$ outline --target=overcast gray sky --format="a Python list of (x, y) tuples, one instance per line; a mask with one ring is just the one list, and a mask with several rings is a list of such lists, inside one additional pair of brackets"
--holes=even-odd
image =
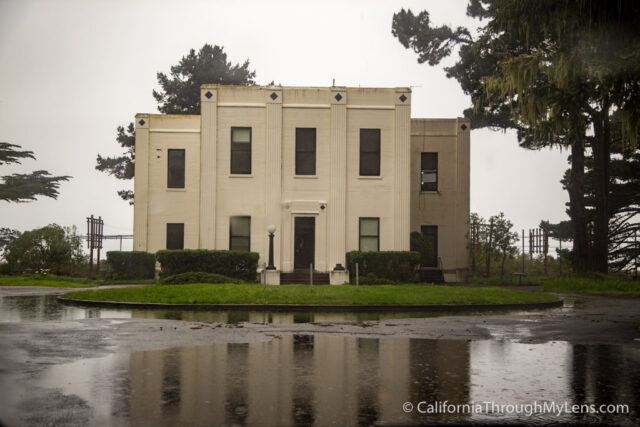
[[(274, 82), (289, 86), (330, 86), (334, 77), (336, 85), (380, 87), (409, 86), (413, 88), (412, 117), (457, 117), (471, 104), (455, 80), (447, 79), (442, 68), (417, 63), (415, 53), (405, 49), (391, 34), (392, 14), (403, 7), (418, 11), (427, 9), (435, 23), (476, 27), (478, 23), (465, 17), (466, 1), (237, 1), (110, 1), (66, 0), (50, 1), (0, 0), (0, 141), (17, 144), (36, 153), (37, 161), (28, 160), (18, 167), (2, 167), (0, 175), (43, 169), (59, 175), (72, 175), (74, 179), (62, 185), (59, 200), (45, 199), (23, 204), (0, 202), (0, 226), (26, 230), (52, 223), (78, 226), (83, 233), (88, 214), (101, 215), (105, 221), (105, 234), (132, 234), (133, 208), (116, 196), (116, 189), (132, 188), (132, 182), (124, 182), (94, 170), (97, 153), (112, 155), (121, 152), (115, 140), (116, 126), (129, 123), (137, 112), (158, 112), (151, 91), (157, 87), (156, 72), (165, 72), (192, 48), (198, 49), (205, 43), (222, 45), (233, 63), (249, 59), (259, 84)], [(471, 210), (487, 217), (502, 210), (518, 229), (536, 227), (542, 218), (554, 221), (566, 219), (564, 203), (569, 199), (559, 182), (567, 166), (567, 153), (556, 150), (528, 151), (518, 147), (515, 133), (474, 130), (471, 135)]]

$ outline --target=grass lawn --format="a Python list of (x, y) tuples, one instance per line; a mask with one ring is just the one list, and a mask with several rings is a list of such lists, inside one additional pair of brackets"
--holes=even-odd
[(545, 281), (543, 288), (546, 291), (561, 292), (587, 293), (622, 295), (640, 296), (640, 281), (620, 278), (609, 275), (594, 275), (586, 277), (564, 277), (552, 278)]
[(187, 285), (160, 285), (130, 288), (78, 291), (65, 294), (66, 298), (106, 301), (182, 304), (223, 304), (228, 303), (249, 304), (472, 304), (544, 302), (558, 300), (555, 296), (537, 292), (516, 291), (497, 288), (473, 288), (457, 286), (393, 285), (361, 286), (359, 291), (352, 285), (328, 286), (314, 286), (312, 293), (307, 285), (295, 285), (267, 286), (266, 292), (260, 284), (191, 284)]
[(34, 286), (57, 287), (82, 288), (93, 287), (97, 286), (97, 282), (84, 278), (80, 278), (64, 277), (52, 275), (41, 275), (31, 274), (33, 275), (10, 276), (4, 275), (0, 275), (0, 286)]

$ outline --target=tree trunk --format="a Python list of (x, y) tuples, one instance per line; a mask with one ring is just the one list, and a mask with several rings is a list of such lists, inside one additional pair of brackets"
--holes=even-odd
[(585, 272), (588, 267), (588, 247), (585, 208), (584, 191), (584, 167), (585, 159), (583, 142), (582, 138), (575, 136), (572, 142), (571, 149), (571, 163), (570, 180), (568, 184), (568, 188), (570, 203), (569, 211), (572, 221), (574, 238), (574, 242), (572, 262), (574, 273), (580, 274)]
[(595, 270), (602, 273), (607, 273), (608, 269), (608, 232), (609, 210), (609, 196), (608, 191), (609, 177), (610, 143), (609, 125), (608, 108), (603, 108), (602, 112), (594, 118), (593, 168), (595, 204), (594, 238), (593, 253), (593, 265)]
[(503, 251), (503, 255), (501, 265), (501, 279), (503, 278), (504, 274), (504, 268), (506, 257), (506, 251)]

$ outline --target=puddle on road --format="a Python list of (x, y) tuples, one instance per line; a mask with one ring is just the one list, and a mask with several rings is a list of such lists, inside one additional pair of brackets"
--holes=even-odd
[[(55, 366), (44, 373), (40, 386), (61, 388), (65, 394), (76, 394), (91, 405), (99, 423), (110, 424), (111, 416), (128, 418), (131, 425), (340, 425), (400, 423), (498, 421), (516, 421), (534, 424), (560, 421), (582, 423), (632, 424), (640, 421), (640, 348), (606, 345), (583, 346), (559, 342), (528, 344), (484, 340), (480, 341), (431, 340), (386, 338), (376, 339), (321, 335), (286, 335), (268, 342), (215, 344), (120, 354)], [(415, 409), (409, 414), (401, 406), (405, 402), (447, 402), (452, 405), (490, 401), (500, 404), (518, 404), (547, 401), (559, 404), (598, 404), (621, 403), (630, 405), (631, 415), (564, 415), (538, 414), (532, 416), (488, 414), (420, 414)]]
[[(456, 315), (478, 315), (473, 312), (458, 312), (454, 313), (438, 312), (294, 312), (242, 311), (157, 309), (140, 309), (85, 307), (72, 305), (60, 304), (55, 295), (37, 295), (0, 297), (0, 322), (45, 321), (77, 320), (88, 319), (127, 319), (132, 318), (155, 319), (163, 319), (218, 323), (239, 323), (244, 322), (274, 324), (284, 324), (322, 322), (338, 322), (351, 321), (356, 322), (386, 319), (420, 318)], [(484, 316), (492, 312), (483, 312)]]
[[(100, 358), (86, 358), (65, 364), (54, 365), (33, 377), (28, 386), (61, 391), (65, 396), (77, 396), (91, 406), (92, 424), (167, 425), (336, 425), (452, 422), (513, 421), (535, 424), (565, 421), (576, 423), (637, 424), (640, 418), (640, 347), (631, 345), (575, 345), (564, 342), (529, 344), (498, 340), (435, 340), (400, 338), (362, 338), (317, 334), (313, 335), (281, 335), (268, 342), (222, 343), (115, 354)], [(301, 313), (209, 312), (166, 310), (118, 310), (60, 305), (54, 296), (3, 297), (0, 301), (0, 322), (55, 321), (96, 318), (156, 318), (221, 322), (252, 322), (287, 323), (321, 321), (373, 320), (381, 317), (425, 316), (419, 313)], [(415, 408), (420, 401), (430, 403), (447, 401), (449, 405), (489, 402), (505, 405), (551, 402), (558, 404), (628, 404), (632, 413), (607, 415), (537, 414), (458, 413), (420, 414)], [(27, 388), (23, 393), (14, 393), (11, 402), (0, 403), (0, 412), (11, 413), (31, 398)], [(0, 373), (0, 383), (8, 384), (11, 375)], [(410, 401), (414, 407), (408, 414), (401, 406)]]

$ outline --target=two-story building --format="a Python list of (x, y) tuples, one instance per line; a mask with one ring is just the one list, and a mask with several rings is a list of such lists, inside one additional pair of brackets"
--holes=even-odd
[(469, 171), (469, 122), (465, 119), (411, 119), (411, 90), (405, 88), (282, 87), (202, 85), (201, 90), (201, 115), (136, 114), (136, 152), (134, 222), (134, 250), (150, 251), (187, 248), (249, 250), (259, 253), (262, 266), (268, 258), (268, 226), (274, 226), (274, 263), (277, 269), (269, 281), (279, 283), (279, 274), (310, 269), (329, 274), (331, 283), (344, 283), (349, 279), (344, 269), (346, 252), (354, 250), (410, 250), (410, 231), (421, 231), (429, 237), (435, 255), (429, 267), (442, 270), (447, 281), (463, 280), (468, 265)]

